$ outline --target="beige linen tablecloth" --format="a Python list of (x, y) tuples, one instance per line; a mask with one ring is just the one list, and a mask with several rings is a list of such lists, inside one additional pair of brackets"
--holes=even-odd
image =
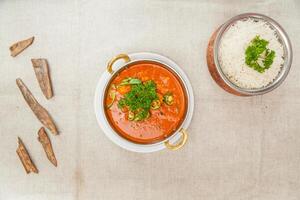
[[(136, 199), (189, 200), (194, 199), (219, 200), (300, 200), (300, 62), (298, 58), (300, 47), (300, 1), (294, 0), (278, 1), (272, 0), (232, 1), (162, 0), (127, 0), (85, 1), (81, 0), (55, 1), (33, 1), (1, 0), (0, 5), (0, 149), (1, 156), (0, 169), (0, 200), (89, 200), (93, 199), (102, 200), (132, 200)], [(96, 121), (93, 108), (94, 89), (99, 78), (105, 69), (107, 61), (116, 54), (142, 51), (155, 52), (169, 57), (178, 63), (187, 74), (193, 86), (196, 102), (194, 116), (188, 131), (190, 136), (187, 145), (181, 150), (173, 152), (167, 150), (149, 154), (140, 154), (126, 151), (112, 143), (103, 133)], [(214, 83), (207, 69), (205, 55), (206, 48), (211, 32), (227, 19), (242, 12), (256, 12), (268, 15), (278, 21), (285, 29), (289, 35), (293, 45), (294, 55), (293, 65), (289, 75), (284, 83), (272, 93), (262, 96), (243, 98), (227, 94)], [(37, 130), (42, 127), (25, 103), (15, 83), (16, 77), (21, 77), (42, 105), (46, 107), (53, 116), (61, 132), (59, 136), (50, 135), (58, 161), (58, 168), (53, 167), (45, 156), (42, 148), (37, 139)], [(51, 67), (51, 72), (55, 97), (49, 101), (44, 98), (37, 83), (30, 60), (30, 58), (46, 57)], [(17, 135), (22, 138), (40, 171), (39, 175), (33, 174), (27, 176), (15, 152), (17, 145)], [(35, 43), (16, 58), (11, 57), (8, 48), (13, 42), (35, 35)]]

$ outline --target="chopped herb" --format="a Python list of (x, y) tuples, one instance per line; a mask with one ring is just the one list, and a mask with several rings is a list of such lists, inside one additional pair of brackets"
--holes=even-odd
[(149, 110), (150, 112), (151, 105), (153, 101), (158, 99), (158, 96), (156, 92), (156, 85), (154, 81), (150, 80), (144, 83), (143, 83), (138, 79), (140, 83), (133, 84), (130, 91), (124, 95), (124, 97), (120, 99), (118, 103), (118, 107), (121, 109), (125, 107), (128, 107), (129, 111), (133, 112), (134, 114), (134, 120), (137, 121), (143, 120), (149, 117), (150, 115)]
[(123, 79), (122, 82), (117, 86), (120, 87), (118, 86), (128, 85), (141, 84), (142, 83), (141, 80), (137, 79), (138, 78), (134, 78), (128, 77), (130, 78)]
[(265, 67), (269, 68), (272, 64), (275, 57), (275, 53), (272, 49), (271, 51), (271, 53), (269, 49), (267, 49), (265, 57), (265, 60), (263, 62), (265, 66)]
[(245, 52), (245, 62), (247, 65), (260, 73), (264, 73), (265, 71), (266, 70), (270, 68), (272, 64), (275, 57), (275, 51), (269, 49), (267, 46), (270, 43), (266, 40), (262, 39), (260, 39), (260, 36), (256, 36), (251, 42), (249, 46), (247, 48)]

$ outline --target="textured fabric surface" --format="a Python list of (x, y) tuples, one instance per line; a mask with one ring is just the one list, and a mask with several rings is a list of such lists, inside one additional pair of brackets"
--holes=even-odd
[[(45, 200), (124, 199), (132, 200), (136, 199), (151, 200), (155, 199), (186, 200), (196, 199), (215, 200), (300, 200), (300, 62), (298, 58), (300, 51), (300, 1), (294, 0), (279, 1), (271, 0), (238, 1), (234, 0), (222, 1), (174, 0), (129, 0), (85, 1), (81, 0), (53, 1), (33, 1), (1, 0), (0, 5), (0, 149), (1, 156), (0, 169), (0, 200)], [(107, 139), (96, 122), (93, 106), (94, 90), (108, 60), (118, 53), (149, 51), (168, 56), (179, 64), (189, 77), (193, 87), (196, 101), (194, 117), (190, 126), (188, 143), (183, 149), (175, 152), (165, 151), (149, 154), (140, 154), (129, 152), (120, 148)], [(206, 47), (211, 33), (228, 18), (244, 12), (256, 12), (268, 15), (278, 21), (285, 29), (289, 35), (293, 45), (294, 55), (293, 66), (285, 82), (277, 90), (263, 96), (244, 98), (227, 94), (214, 83), (207, 69), (205, 55)], [(47, 159), (41, 146), (37, 140), (37, 132), (41, 125), (26, 105), (15, 83), (16, 77), (21, 77), (42, 105), (46, 107), (53, 116), (61, 132), (59, 136), (50, 135), (58, 162), (58, 167), (54, 168)], [(34, 74), (30, 58), (47, 57), (50, 66), (55, 97), (48, 101), (41, 92)], [(15, 151), (17, 147), (17, 135), (22, 138), (39, 170), (40, 174), (26, 174)], [(35, 35), (35, 41), (31, 46), (15, 58), (11, 57), (8, 48), (13, 42)]]

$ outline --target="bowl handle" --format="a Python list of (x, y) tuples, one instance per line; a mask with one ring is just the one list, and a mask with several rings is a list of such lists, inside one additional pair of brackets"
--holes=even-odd
[(186, 130), (182, 128), (183, 129), (179, 129), (181, 130), (179, 131), (182, 135), (179, 142), (175, 144), (170, 144), (169, 141), (165, 141), (164, 143), (166, 147), (167, 148), (171, 150), (177, 150), (184, 146), (185, 145), (187, 141), (188, 135)]
[(129, 62), (130, 60), (129, 56), (126, 54), (120, 54), (112, 58), (109, 62), (107, 66), (107, 71), (111, 74), (115, 73), (114, 72), (112, 68), (113, 65), (117, 60), (122, 59), (126, 62)]

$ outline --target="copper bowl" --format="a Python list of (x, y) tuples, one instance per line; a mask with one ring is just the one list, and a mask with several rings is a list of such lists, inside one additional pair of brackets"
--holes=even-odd
[[(290, 41), (287, 34), (281, 26), (274, 20), (264, 15), (255, 13), (247, 13), (238, 15), (230, 19), (220, 26), (212, 35), (209, 41), (207, 49), (207, 63), (209, 71), (212, 77), (218, 85), (226, 91), (232, 94), (239, 96), (246, 96), (261, 95), (269, 92), (273, 90), (279, 86), (285, 79), (289, 72), (291, 66), (292, 60), (292, 49)], [(282, 43), (284, 51), (284, 59), (285, 61), (281, 70), (278, 75), (273, 82), (266, 86), (265, 87), (249, 89), (240, 87), (231, 82), (223, 72), (218, 59), (220, 41), (221, 41), (224, 34), (230, 27), (233, 24), (237, 21), (242, 20), (248, 18), (252, 18), (265, 21), (271, 25), (277, 33), (280, 41)]]

